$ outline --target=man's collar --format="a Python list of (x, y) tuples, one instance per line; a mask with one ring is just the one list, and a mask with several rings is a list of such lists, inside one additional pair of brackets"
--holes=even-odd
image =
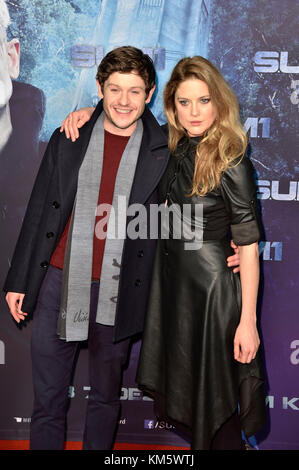
[(148, 136), (149, 147), (153, 149), (155, 148), (164, 147), (168, 145), (167, 137), (163, 131), (162, 131), (161, 127), (152, 113), (146, 105), (143, 115), (141, 116), (142, 122), (143, 120), (144, 129)]
[[(161, 128), (155, 117), (147, 106), (145, 106), (145, 109), (141, 117), (143, 124), (144, 128), (144, 132), (148, 140), (148, 144), (151, 149), (162, 147), (164, 147), (168, 145), (167, 137)], [(103, 99), (97, 105), (90, 119), (86, 125), (87, 128), (93, 127), (97, 119), (103, 110)]]

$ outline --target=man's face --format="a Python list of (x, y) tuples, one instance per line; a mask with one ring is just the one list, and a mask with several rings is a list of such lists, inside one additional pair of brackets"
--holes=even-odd
[(6, 106), (8, 103), (12, 93), (12, 83), (11, 79), (17, 78), (19, 74), (19, 43), (17, 39), (13, 39), (12, 41), (8, 42), (0, 35), (0, 109)]
[(103, 99), (103, 105), (106, 116), (104, 123), (104, 127), (109, 133), (126, 136), (131, 135), (135, 130), (137, 121), (143, 113), (145, 108), (145, 104), (150, 102), (154, 89), (151, 90), (146, 98), (145, 84), (142, 78), (137, 73), (133, 72), (127, 73), (123, 73), (115, 72), (111, 74), (105, 82), (103, 90), (97, 81), (99, 97)]

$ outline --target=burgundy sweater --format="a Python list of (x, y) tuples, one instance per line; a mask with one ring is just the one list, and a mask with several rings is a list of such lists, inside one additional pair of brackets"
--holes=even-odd
[[(104, 144), (104, 149), (102, 173), (99, 192), (98, 205), (103, 204), (112, 204), (115, 182), (118, 169), (121, 158), (130, 136), (119, 136), (105, 131)], [(106, 238), (100, 240), (94, 233), (93, 248), (93, 256), (92, 279), (95, 280), (99, 280), (100, 278)], [(71, 216), (70, 216), (57, 246), (51, 257), (50, 264), (60, 269), (63, 269), (64, 257), (70, 221)], [(95, 226), (101, 219), (106, 217), (105, 212), (102, 217), (97, 215), (95, 219)], [(103, 230), (107, 231), (107, 225), (106, 223)]]

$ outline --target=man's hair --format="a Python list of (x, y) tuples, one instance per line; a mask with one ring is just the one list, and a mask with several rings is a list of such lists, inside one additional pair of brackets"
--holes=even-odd
[(10, 23), (10, 18), (9, 13), (5, 0), (0, 0), (0, 30), (5, 32), (7, 28)]
[(135, 72), (143, 79), (145, 86), (146, 96), (155, 85), (155, 69), (152, 61), (150, 57), (139, 49), (131, 46), (122, 46), (111, 51), (103, 58), (98, 68), (96, 77), (103, 91), (104, 89), (104, 83), (113, 72), (128, 73)]

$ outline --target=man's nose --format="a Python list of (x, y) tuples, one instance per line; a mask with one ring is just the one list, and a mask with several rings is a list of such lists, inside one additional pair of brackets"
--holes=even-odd
[(122, 91), (119, 98), (119, 104), (123, 105), (121, 106), (125, 106), (129, 103), (129, 99), (128, 92), (124, 91)]

